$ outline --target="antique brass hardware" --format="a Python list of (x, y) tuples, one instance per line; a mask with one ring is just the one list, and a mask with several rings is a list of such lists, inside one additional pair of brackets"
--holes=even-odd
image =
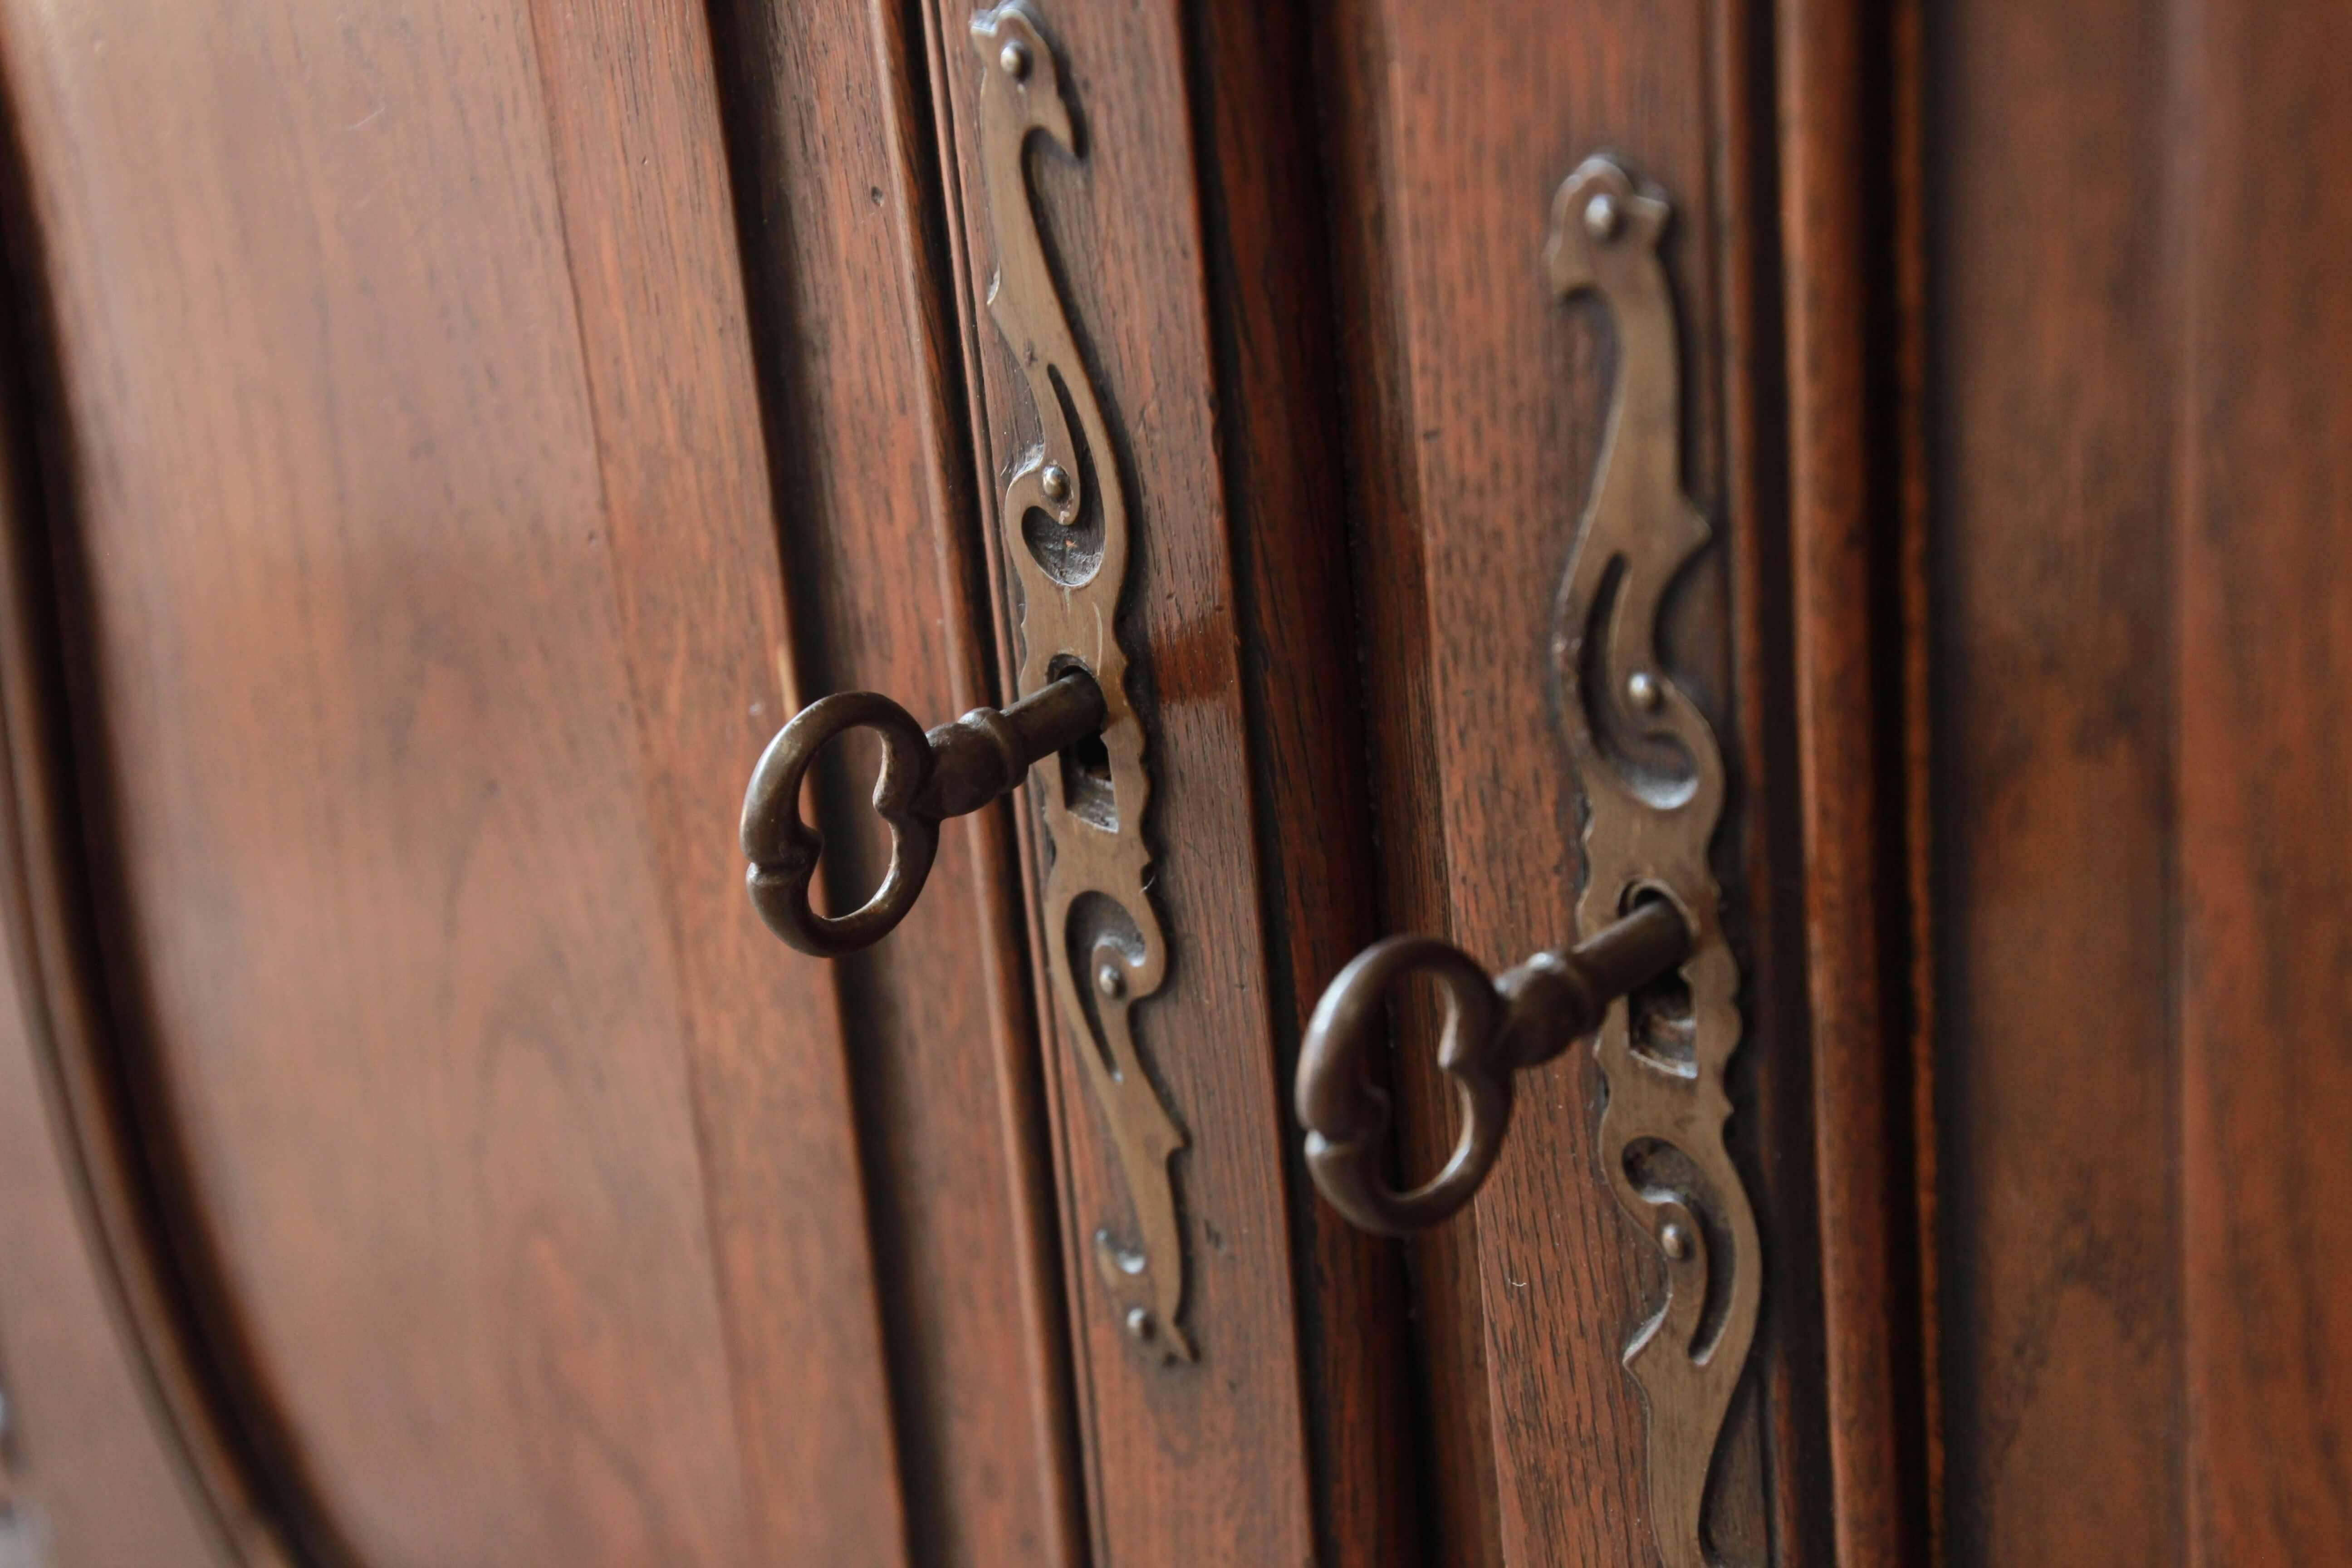
[[(1092, 675), (1077, 668), (1004, 710), (977, 708), (957, 721), (923, 731), (900, 705), (875, 692), (832, 694), (803, 709), (774, 737), (756, 765), (745, 800), (740, 830), (752, 901), (772, 931), (795, 948), (823, 957), (856, 951), (877, 942), (904, 919), (921, 891), (935, 855), (939, 822), (980, 809), (1016, 787), (1034, 764), (1101, 731), (1107, 712), (1102, 694)], [(823, 749), (839, 735), (856, 727), (875, 730), (884, 745), (872, 804), (891, 830), (891, 859), (878, 889), (860, 909), (836, 919), (816, 915), (810, 905), (810, 885), (823, 850), (822, 839), (799, 816), (803, 780)]]
[[(1185, 1287), (1183, 1245), (1170, 1162), (1186, 1139), (1141, 1065), (1130, 1014), (1164, 982), (1168, 945), (1149, 892), (1152, 863), (1143, 829), (1151, 791), (1144, 725), (1127, 691), (1128, 654), (1118, 634), (1134, 538), (1118, 449), (1061, 298), (1029, 185), (1027, 160), (1034, 137), (1075, 158), (1081, 151), (1055, 52), (1022, 0), (973, 16), (970, 39), (982, 63), (978, 142), (996, 263), (986, 300), (1028, 395), (1035, 437), (1003, 476), (997, 517), (1020, 621), (1019, 700), (923, 733), (898, 703), (866, 691), (827, 696), (793, 718), (760, 759), (747, 795), (740, 828), (752, 899), (767, 925), (790, 945), (824, 957), (862, 949), (892, 931), (919, 896), (936, 851), (938, 823), (1007, 794), (1036, 763), (1062, 754), (1034, 792), (1046, 849), (1040, 870), (1045, 968), (1068, 1036), (1102, 1111), (1133, 1209), (1133, 1230), (1102, 1222), (1093, 1230), (1097, 1271), (1126, 1333), (1160, 1362), (1194, 1359), (1180, 1318)], [(799, 816), (800, 785), (816, 754), (838, 733), (861, 726), (881, 735), (885, 754), (872, 799), (893, 836), (889, 868), (867, 903), (845, 916), (819, 917), (808, 891), (823, 844)]]
[(1118, 449), (1057, 286), (1026, 174), (1032, 145), (1077, 157), (1081, 152), (1057, 55), (1023, 0), (974, 15), (969, 37), (981, 66), (979, 135), (995, 265), (987, 304), (1027, 394), (1036, 437), (1003, 479), (999, 517), (1003, 550), (1018, 584), (1022, 654), (1016, 689), (1034, 692), (1075, 659), (1097, 676), (1108, 711), (1095, 767), (1066, 770), (1035, 794), (1050, 853), (1041, 869), (1044, 958), (1065, 1034), (1101, 1110), (1133, 1210), (1134, 1231), (1098, 1222), (1093, 1231), (1097, 1275), (1124, 1331), (1149, 1355), (1163, 1363), (1195, 1358), (1181, 1320), (1186, 1266), (1170, 1161), (1186, 1141), (1142, 1064), (1133, 1026), (1134, 1005), (1159, 990), (1168, 971), (1168, 945), (1150, 896), (1151, 858), (1143, 829), (1152, 787), (1145, 729), (1126, 689), (1127, 655), (1118, 635), (1135, 535)]
[[(1707, 519), (1682, 491), (1679, 363), (1671, 284), (1657, 251), (1671, 209), (1607, 157), (1582, 163), (1557, 191), (1543, 264), (1556, 299), (1597, 293), (1615, 318), (1618, 378), (1596, 477), (1554, 605), (1549, 652), (1568, 756), (1585, 797), (1585, 879), (1573, 921), (1583, 940), (1566, 952), (1543, 953), (1494, 982), (1459, 950), (1428, 938), (1390, 939), (1352, 962), (1328, 990), (1309, 1026), (1296, 1090), (1313, 1177), (1329, 1202), (1356, 1223), (1392, 1233), (1437, 1223), (1466, 1203), (1492, 1167), (1508, 1118), (1511, 1072), (1558, 1054), (1574, 1034), (1590, 1032), (1608, 1094), (1598, 1128), (1599, 1164), (1620, 1207), (1654, 1242), (1664, 1269), (1666, 1301), (1643, 1315), (1622, 1358), (1648, 1408), (1647, 1475), (1654, 1532), (1666, 1568), (1707, 1568), (1703, 1503), (1717, 1441), (1756, 1330), (1762, 1279), (1759, 1227), (1722, 1132), (1731, 1109), (1724, 1072), (1740, 1037), (1736, 965), (1719, 925), (1720, 897), (1707, 858), (1725, 797), (1724, 762), (1707, 718), (1664, 672), (1656, 646), (1658, 610), (1670, 582), (1709, 537)], [(1447, 1167), (1425, 1187), (1400, 1194), (1375, 1168), (1389, 1123), (1389, 1101), (1362, 1077), (1385, 991), (1414, 969), (1435, 975), (1451, 1004), (1438, 1061), (1458, 1082), (1465, 1126)]]
[[(1307, 1131), (1307, 1154), (1315, 1181), (1326, 1198), (1355, 1225), (1383, 1234), (1401, 1235), (1443, 1222), (1473, 1197), (1499, 1154), (1513, 1104), (1512, 1073), (1541, 1066), (1599, 1027), (1611, 1005), (1683, 962), (1690, 951), (1690, 929), (1670, 901), (1655, 898), (1571, 949), (1539, 952), (1496, 979), (1461, 950), (1431, 937), (1386, 938), (1358, 955), (1327, 988), (1307, 1030), (1296, 1086), (1296, 1110)], [(1457, 1085), (1463, 1121), (1454, 1152), (1440, 1173), (1415, 1191), (1398, 1193), (1381, 1173), (1391, 1114), (1388, 1097), (1368, 1079), (1365, 1057), (1385, 1039), (1382, 1003), (1393, 984), (1413, 971), (1428, 973), (1443, 984), (1448, 1005), (1438, 1062)]]

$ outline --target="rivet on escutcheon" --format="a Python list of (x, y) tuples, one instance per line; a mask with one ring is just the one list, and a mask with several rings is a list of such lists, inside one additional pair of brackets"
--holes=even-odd
[(1607, 241), (1614, 238), (1622, 228), (1623, 216), (1622, 207), (1612, 195), (1602, 193), (1593, 197), (1584, 209), (1583, 221), (1587, 233), (1595, 240)]

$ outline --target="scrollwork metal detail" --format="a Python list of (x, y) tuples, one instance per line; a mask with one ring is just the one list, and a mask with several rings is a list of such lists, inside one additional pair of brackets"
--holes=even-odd
[(1679, 365), (1673, 294), (1658, 249), (1671, 209), (1610, 159), (1588, 160), (1558, 190), (1544, 262), (1559, 298), (1596, 292), (1612, 313), (1619, 344), (1617, 386), (1596, 480), (1555, 606), (1554, 658), (1570, 754), (1587, 799), (1586, 882), (1576, 910), (1580, 932), (1601, 931), (1643, 894), (1671, 898), (1690, 925), (1693, 944), (1675, 986), (1641, 991), (1610, 1009), (1593, 1046), (1609, 1093), (1600, 1125), (1601, 1159), (1619, 1205), (1655, 1242), (1668, 1284), (1665, 1303), (1637, 1331), (1622, 1359), (1644, 1394), (1648, 1420), (1648, 1480), (1654, 1531), (1668, 1568), (1708, 1568), (1701, 1534), (1704, 1495), (1717, 1445), (1756, 1329), (1761, 1289), (1760, 1242), (1754, 1212), (1725, 1142), (1727, 1065), (1740, 1039), (1737, 968), (1719, 925), (1720, 897), (1707, 858), (1725, 800), (1725, 766), (1708, 720), (1661, 668), (1655, 644), (1660, 603), (1675, 576), (1710, 537), (1706, 519), (1682, 489)]
[(1137, 1054), (1131, 1011), (1165, 980), (1168, 945), (1146, 888), (1150, 858), (1142, 831), (1150, 791), (1144, 728), (1127, 690), (1128, 658), (1115, 630), (1131, 547), (1130, 516), (1110, 435), (1054, 278), (1027, 180), (1026, 151), (1036, 134), (1075, 157), (1080, 153), (1055, 55), (1027, 8), (1014, 2), (974, 16), (970, 38), (983, 65), (979, 131), (997, 267), (987, 303), (1031, 395), (1040, 436), (1004, 480), (999, 518), (1019, 586), (1023, 655), (1017, 690), (1025, 697), (1072, 667), (1093, 674), (1107, 709), (1098, 751), (1067, 752), (1042, 794), (1043, 824), (1051, 846), (1042, 902), (1049, 982), (1117, 1153), (1138, 1226), (1130, 1240), (1102, 1226), (1094, 1236), (1098, 1271), (1129, 1335), (1164, 1359), (1193, 1359), (1194, 1350), (1181, 1323), (1185, 1263), (1169, 1161), (1186, 1142)]

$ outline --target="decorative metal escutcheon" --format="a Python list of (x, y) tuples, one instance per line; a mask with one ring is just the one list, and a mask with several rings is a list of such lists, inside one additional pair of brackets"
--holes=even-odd
[[(1461, 950), (1430, 937), (1391, 938), (1364, 952), (1331, 983), (1308, 1026), (1295, 1089), (1310, 1171), (1324, 1197), (1360, 1226), (1396, 1235), (1441, 1222), (1470, 1201), (1498, 1159), (1509, 1121), (1513, 1073), (1544, 1064), (1589, 1034), (1608, 1089), (1599, 1128), (1599, 1161), (1622, 1210), (1651, 1237), (1665, 1269), (1667, 1301), (1638, 1327), (1622, 1357), (1647, 1405), (1647, 1473), (1654, 1536), (1667, 1568), (1707, 1568), (1702, 1504), (1717, 1444), (1756, 1330), (1763, 1268), (1756, 1216), (1722, 1134), (1730, 1109), (1724, 1072), (1740, 1037), (1736, 965), (1719, 925), (1720, 895), (1707, 860), (1726, 794), (1723, 758), (1707, 719), (1664, 671), (1656, 648), (1659, 605), (1671, 581), (1710, 534), (1706, 518), (1682, 490), (1679, 364), (1672, 291), (1658, 249), (1671, 209), (1609, 158), (1593, 157), (1563, 182), (1555, 197), (1543, 263), (1556, 298), (1597, 293), (1613, 315), (1620, 352), (1612, 409), (1594, 482), (1555, 603), (1549, 649), (1568, 757), (1585, 798), (1585, 882), (1573, 911), (1574, 946), (1538, 953), (1496, 979)], [(1438, 980), (1448, 1003), (1437, 1060), (1457, 1087), (1463, 1126), (1449, 1163), (1423, 1186), (1399, 1192), (1385, 1177), (1391, 1105), (1368, 1075), (1370, 1055), (1385, 1043), (1384, 996), (1413, 971)]]
[(1127, 693), (1128, 656), (1117, 634), (1135, 533), (1112, 436), (1057, 288), (1027, 181), (1026, 156), (1034, 139), (1075, 158), (1081, 153), (1055, 54), (1027, 6), (1015, 0), (973, 16), (969, 34), (982, 69), (979, 131), (996, 268), (987, 303), (1028, 392), (1038, 437), (1005, 478), (999, 511), (1005, 552), (1018, 578), (1022, 645), (1019, 691), (1045, 689), (1069, 668), (1087, 670), (1098, 684), (1107, 710), (1096, 747), (1072, 753), (1038, 795), (1050, 856), (1043, 872), (1042, 921), (1047, 973), (1066, 1028), (1108, 1128), (1136, 1219), (1130, 1237), (1100, 1224), (1093, 1236), (1098, 1276), (1129, 1337), (1160, 1361), (1192, 1360), (1196, 1352), (1180, 1321), (1186, 1272), (1170, 1161), (1186, 1141), (1140, 1063), (1132, 1026), (1134, 1005), (1160, 989), (1167, 971), (1167, 942), (1148, 892), (1151, 859), (1142, 829), (1151, 791), (1144, 727)]
[[(1106, 1122), (1135, 1215), (1131, 1235), (1106, 1222), (1094, 1232), (1098, 1272), (1126, 1334), (1159, 1361), (1193, 1360), (1195, 1351), (1181, 1323), (1185, 1262), (1169, 1160), (1186, 1142), (1138, 1058), (1131, 1012), (1163, 984), (1168, 946), (1148, 891), (1150, 861), (1142, 829), (1151, 790), (1143, 726), (1127, 690), (1128, 656), (1117, 635), (1134, 533), (1110, 431), (1059, 294), (1028, 184), (1027, 158), (1034, 137), (1075, 159), (1080, 151), (1055, 55), (1027, 7), (1016, 0), (973, 16), (969, 32), (982, 68), (978, 138), (996, 262), (987, 304), (1027, 390), (1038, 436), (1005, 474), (998, 513), (1005, 556), (1017, 577), (1022, 654), (1015, 701), (924, 732), (900, 705), (874, 692), (836, 693), (809, 706), (781, 730), (754, 769), (740, 827), (753, 903), (778, 937), (808, 952), (830, 956), (866, 947), (893, 930), (918, 899), (935, 853), (940, 821), (985, 806), (1039, 770), (1034, 792), (1050, 852), (1041, 876), (1045, 964), (1058, 1007)], [(809, 892), (824, 845), (799, 814), (802, 783), (817, 756), (841, 732), (876, 730), (884, 747), (872, 802), (891, 832), (891, 858), (879, 888), (861, 908), (835, 918), (815, 913)]]

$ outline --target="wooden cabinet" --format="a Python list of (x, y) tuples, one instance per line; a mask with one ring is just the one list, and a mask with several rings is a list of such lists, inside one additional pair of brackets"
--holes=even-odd
[[(1689, 1563), (1653, 1491), (1659, 1409), (1621, 1359), (1687, 1274), (1612, 1193), (1607, 1081), (1582, 1044), (1518, 1076), (1510, 1131), (1475, 1205), (1402, 1242), (1359, 1231), (1318, 1194), (1292, 1100), (1302, 1041), (1325, 985), (1376, 938), (1426, 932), (1495, 971), (1577, 939), (1593, 780), (1576, 762), (1562, 594), (1647, 337), (1546, 269), (1561, 182), (1605, 153), (1665, 216), (1654, 250), (1673, 328), (1667, 481), (1707, 533), (1655, 616), (1659, 677), (1719, 741), (1726, 793), (1707, 859), (1738, 1003), (1725, 1139), (1739, 1185), (1665, 1196), (1755, 1215), (1752, 1248), (1703, 1234), (1707, 1320), (1741, 1268), (1762, 1303), (1704, 1475), (1706, 1549), (1722, 1565), (2326, 1563), (2345, 1537), (2352, 1375), (2342, 1316), (2352, 910), (2352, 335), (2347, 14), (2325, 4), (1639, 4), (1019, 0), (1019, 37), (945, 3), (5, 0), (0, 384), (0, 1565), (126, 1568)], [(882, 691), (925, 725), (1024, 696), (1035, 587), (1017, 551), (1086, 552), (1115, 496), (1129, 551), (1098, 635), (1125, 654), (1134, 752), (1071, 752), (940, 834), (921, 898), (887, 939), (831, 960), (779, 944), (743, 894), (744, 783), (779, 724), (828, 691)], [(1143, 872), (1098, 999), (1052, 888), (1074, 842), (1050, 812), (1097, 767), (1148, 780)], [(1460, 1117), (1433, 991), (1405, 990), (1382, 1060), (1398, 1175), (1437, 1169)], [(828, 750), (804, 792), (825, 909), (855, 905), (886, 867), (864, 734)], [(1043, 247), (1024, 319), (1067, 323), (1058, 360), (998, 297), (1016, 221)], [(1070, 444), (1071, 524), (1004, 500)], [(1006, 160), (989, 94), (1032, 114)], [(1129, 1146), (1148, 1102), (1180, 1146)]]

